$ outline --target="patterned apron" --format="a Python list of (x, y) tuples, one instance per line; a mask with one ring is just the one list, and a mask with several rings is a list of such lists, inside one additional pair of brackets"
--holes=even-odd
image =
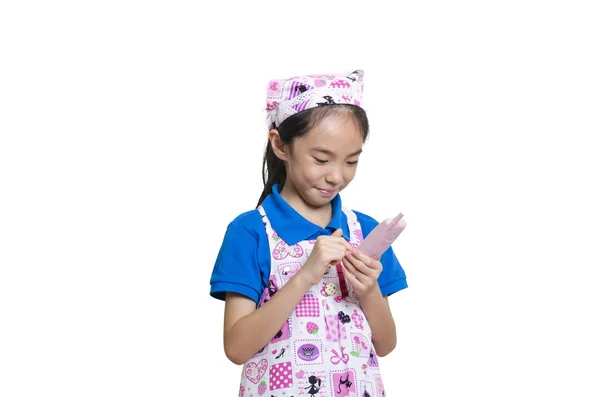
[[(321, 283), (311, 287), (280, 330), (269, 343), (244, 364), (239, 393), (239, 397), (276, 396), (295, 397), (302, 396), (343, 397), (347, 396), (364, 397), (385, 397), (376, 354), (371, 341), (371, 331), (356, 296), (348, 282), (348, 296), (342, 297), (336, 266), (330, 266)], [(291, 246), (281, 239), (272, 228), (263, 208), (258, 207), (268, 236), (271, 255), (271, 269), (268, 284), (259, 303), (259, 307), (269, 300), (305, 263), (316, 241), (307, 240)], [(362, 241), (362, 231), (355, 214), (350, 209), (342, 208), (348, 219), (351, 239), (349, 243), (355, 247)]]

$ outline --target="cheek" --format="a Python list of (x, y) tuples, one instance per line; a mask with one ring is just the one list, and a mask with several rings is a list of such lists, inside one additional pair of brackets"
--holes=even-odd
[(302, 162), (302, 164), (299, 164), (299, 170), (305, 177), (309, 178), (313, 178), (317, 176), (321, 173), (322, 173), (322, 167), (309, 160)]
[(356, 166), (352, 166), (354, 167), (348, 167), (344, 172), (344, 179), (348, 182), (349, 182), (353, 179), (354, 179), (356, 172)]
[(323, 173), (322, 169), (317, 166), (313, 166), (311, 167), (306, 167), (305, 170), (304, 174), (306, 179), (314, 183), (316, 181), (322, 178)]
[(291, 171), (295, 178), (300, 182), (305, 181), (310, 182), (315, 180), (319, 178), (320, 172), (319, 167), (309, 161), (298, 162), (299, 161), (294, 163), (294, 165)]

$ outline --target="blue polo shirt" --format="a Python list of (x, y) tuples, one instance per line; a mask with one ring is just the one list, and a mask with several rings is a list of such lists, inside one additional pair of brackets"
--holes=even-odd
[[(217, 299), (224, 300), (227, 292), (234, 292), (248, 297), (258, 303), (267, 284), (271, 269), (270, 251), (267, 234), (259, 211), (255, 209), (238, 215), (227, 227), (223, 241), (217, 257), (210, 281), (211, 286), (210, 295)], [(304, 240), (313, 240), (322, 235), (331, 235), (336, 229), (341, 228), (345, 239), (350, 240), (346, 214), (342, 210), (341, 199), (339, 193), (332, 201), (332, 218), (329, 224), (324, 228), (307, 220), (289, 205), (279, 194), (279, 187), (275, 184), (271, 194), (266, 197), (262, 205), (273, 228), (287, 244), (292, 245)], [(387, 296), (407, 287), (405, 273), (394, 253), (390, 246), (380, 258), (383, 268), (378, 280), (382, 295)], [(377, 226), (378, 222), (369, 216), (354, 210), (365, 237)]]

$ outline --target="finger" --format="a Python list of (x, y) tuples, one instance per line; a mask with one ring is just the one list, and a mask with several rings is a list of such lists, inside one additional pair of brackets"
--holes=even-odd
[(369, 278), (368, 276), (360, 271), (346, 258), (344, 258), (343, 261), (344, 265), (351, 274), (362, 283), (365, 283)]
[(353, 249), (355, 250), (351, 250), (351, 252), (355, 258), (356, 258), (361, 261), (366, 265), (369, 266), (373, 260), (368, 256), (362, 252), (358, 249)]
[(345, 255), (345, 250), (349, 250), (352, 248), (348, 242), (342, 237), (336, 237), (336, 238), (326, 241), (328, 242), (322, 245), (325, 246), (335, 249), (339, 249), (343, 251)]
[(343, 247), (346, 249), (350, 249), (352, 248), (349, 242), (343, 237), (336, 237), (331, 240), (337, 245)]
[(350, 252), (346, 254), (346, 259), (360, 272), (366, 275), (372, 279), (378, 279), (379, 271), (375, 268), (367, 266), (365, 263), (358, 259)]
[(343, 232), (341, 228), (338, 228), (333, 232), (331, 236), (335, 238), (335, 240), (343, 243), (344, 245), (349, 246), (349, 245), (348, 241), (344, 238), (343, 237)]
[(337, 247), (329, 247), (327, 250), (326, 259), (330, 262), (328, 263), (336, 264), (340, 262), (341, 262), (344, 257), (346, 252), (345, 249)]
[(363, 288), (362, 283), (344, 266), (342, 266), (342, 268), (344, 276), (348, 281), (352, 287), (355, 291), (360, 290)]
[(368, 256), (362, 252), (358, 249), (355, 249), (351, 251), (355, 257), (365, 264), (368, 267), (372, 269), (377, 270), (379, 267), (379, 260), (374, 259)]
[(358, 259), (351, 253), (353, 252), (348, 252), (345, 258), (360, 272), (371, 277), (375, 277), (375, 270), (366, 265), (365, 263)]

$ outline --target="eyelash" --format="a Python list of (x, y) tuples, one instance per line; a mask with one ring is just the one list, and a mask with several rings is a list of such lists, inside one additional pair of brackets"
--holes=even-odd
[[(317, 159), (319, 158), (313, 157), (317, 163), (322, 164), (328, 163), (327, 162), (327, 160)], [(358, 161), (357, 159), (356, 161), (348, 162), (349, 165), (355, 165), (359, 162)]]

